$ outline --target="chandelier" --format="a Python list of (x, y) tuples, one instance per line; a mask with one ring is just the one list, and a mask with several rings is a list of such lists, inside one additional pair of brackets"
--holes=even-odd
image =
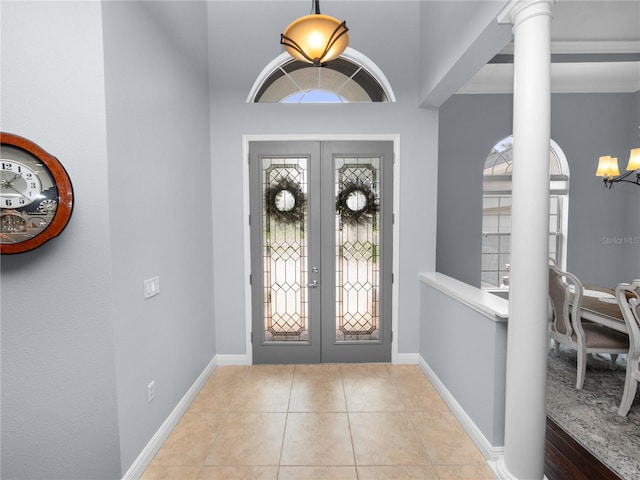
[(280, 42), (289, 54), (298, 60), (318, 66), (323, 66), (329, 61), (338, 57), (347, 48), (349, 41), (348, 29), (345, 20), (341, 22), (335, 18), (320, 13), (319, 0), (313, 0), (313, 13), (294, 20), (285, 30), (281, 37)]
[[(629, 160), (624, 174), (620, 175), (617, 157), (605, 156), (600, 156), (596, 174), (599, 177), (603, 177), (603, 186), (611, 189), (614, 183), (625, 182), (640, 185), (640, 148), (633, 148), (630, 152)], [(636, 180), (628, 178), (634, 175)]]

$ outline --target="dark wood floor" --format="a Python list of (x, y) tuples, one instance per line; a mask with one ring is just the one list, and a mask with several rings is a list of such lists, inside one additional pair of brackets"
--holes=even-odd
[(551, 419), (547, 418), (545, 452), (545, 464), (544, 473), (549, 480), (622, 480), (610, 470), (564, 431)]

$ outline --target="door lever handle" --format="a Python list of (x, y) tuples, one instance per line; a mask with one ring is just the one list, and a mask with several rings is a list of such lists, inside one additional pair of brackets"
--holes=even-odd
[(317, 288), (319, 285), (318, 280), (313, 280), (312, 282), (307, 284), (307, 287), (312, 288)]

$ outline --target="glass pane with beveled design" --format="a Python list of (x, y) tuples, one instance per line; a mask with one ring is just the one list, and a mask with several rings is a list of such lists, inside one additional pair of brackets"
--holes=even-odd
[(308, 306), (307, 289), (302, 287), (308, 272), (308, 247), (305, 232), (307, 228), (307, 158), (262, 158), (263, 211), (263, 228), (264, 290), (263, 294), (264, 312), (264, 342), (306, 342), (308, 338)]
[(379, 293), (380, 287), (380, 197), (380, 158), (335, 158), (336, 233), (336, 341), (380, 341)]

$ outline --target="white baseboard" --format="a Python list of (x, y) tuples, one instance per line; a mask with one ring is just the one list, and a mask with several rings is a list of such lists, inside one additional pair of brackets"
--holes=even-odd
[(214, 356), (213, 358), (179, 402), (148, 443), (124, 475), (122, 480), (136, 480), (140, 478), (169, 435), (196, 397), (210, 376), (218, 366), (218, 356)]
[(217, 366), (250, 366), (251, 362), (249, 356), (245, 354), (216, 354)]
[(417, 353), (398, 353), (395, 357), (392, 362), (393, 364), (402, 365), (418, 365), (419, 363), (420, 355)]
[(493, 446), (488, 440), (469, 416), (428, 365), (421, 355), (418, 355), (419, 358), (418, 365), (458, 420), (466, 432), (474, 442), (484, 457), (492, 468), (504, 455), (504, 446)]

